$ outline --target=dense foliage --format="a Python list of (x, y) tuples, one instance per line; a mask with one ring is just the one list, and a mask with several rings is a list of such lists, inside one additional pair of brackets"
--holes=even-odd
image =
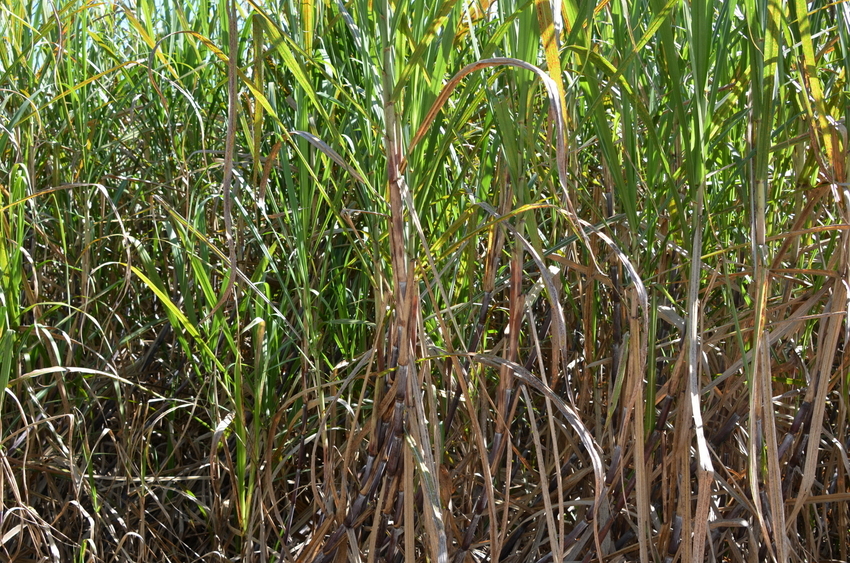
[(850, 279), (850, 195), (847, 126), (850, 109), (850, 2), (760, 0), (473, 0), (5, 1), (0, 7), (0, 519), (0, 559), (16, 561), (391, 561), (818, 561), (850, 559), (848, 294)]

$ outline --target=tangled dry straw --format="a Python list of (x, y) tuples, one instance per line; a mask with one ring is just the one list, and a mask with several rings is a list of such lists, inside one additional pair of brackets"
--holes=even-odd
[(16, 562), (282, 561), (303, 563), (382, 562), (849, 561), (850, 555), (847, 314), (850, 265), (847, 118), (850, 113), (850, 3), (770, 0), (601, 2), (376, 0), (184, 3), (158, 1), (34, 3), (10, 0), (0, 10), (0, 336), (0, 557)]

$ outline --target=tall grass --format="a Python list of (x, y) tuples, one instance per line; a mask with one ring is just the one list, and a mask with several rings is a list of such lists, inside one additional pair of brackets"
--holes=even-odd
[(847, 561), (850, 538), (847, 287), (850, 277), (847, 117), (850, 113), (850, 4), (825, 2), (640, 0), (636, 2), (393, 0), (45, 2), (8, 1), (0, 9), (0, 386), (0, 558), (16, 561), (559, 561)]

